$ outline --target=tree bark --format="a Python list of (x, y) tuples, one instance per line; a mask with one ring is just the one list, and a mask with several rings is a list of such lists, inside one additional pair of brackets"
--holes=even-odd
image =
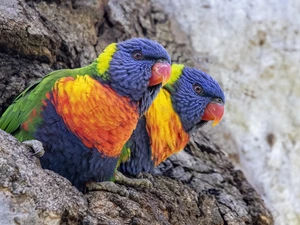
[[(273, 224), (272, 216), (258, 195), (245, 179), (241, 171), (236, 171), (223, 153), (205, 135), (197, 132), (185, 150), (169, 159), (158, 167), (154, 176), (144, 174), (153, 182), (153, 188), (143, 190), (138, 188), (126, 187), (130, 192), (129, 198), (106, 192), (93, 192), (83, 195), (64, 178), (50, 171), (41, 169), (36, 159), (32, 157), (30, 151), (11, 136), (0, 130), (0, 203), (0, 224), (192, 224)], [(179, 62), (193, 67), (196, 57), (189, 45), (188, 39), (180, 29), (178, 25), (169, 19), (166, 13), (157, 5), (148, 0), (120, 1), (90, 0), (86, 1), (74, 0), (52, 0), (46, 1), (2, 0), (0, 7), (0, 111), (1, 114), (17, 95), (32, 82), (56, 69), (81, 67), (93, 61), (106, 45), (133, 37), (147, 37), (156, 40), (165, 46), (172, 57), (172, 62)]]

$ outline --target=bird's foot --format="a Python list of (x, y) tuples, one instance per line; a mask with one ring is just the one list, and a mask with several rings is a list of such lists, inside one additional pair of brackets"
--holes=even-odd
[(115, 182), (122, 184), (123, 184), (135, 187), (150, 188), (154, 187), (150, 180), (146, 179), (141, 179), (129, 178), (123, 175), (121, 172), (117, 171), (115, 175)]
[(37, 140), (26, 140), (28, 141), (23, 141), (22, 143), (29, 147), (34, 151), (33, 156), (39, 157), (39, 158), (43, 156), (45, 152), (45, 151), (41, 142)]
[(90, 191), (106, 191), (122, 195), (123, 196), (128, 197), (129, 195), (129, 191), (124, 187), (118, 185), (110, 181), (105, 181), (103, 182), (92, 182), (87, 184), (86, 186), (89, 192)]
[(145, 172), (141, 172), (139, 173), (135, 176), (139, 179), (143, 179), (142, 178), (150, 180), (153, 180), (153, 175), (151, 173)]

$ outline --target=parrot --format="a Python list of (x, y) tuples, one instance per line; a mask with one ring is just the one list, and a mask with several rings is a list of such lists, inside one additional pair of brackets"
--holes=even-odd
[(140, 118), (136, 128), (132, 135), (123, 148), (122, 155), (120, 158), (118, 170), (124, 174), (135, 176), (139, 175), (143, 172), (153, 172), (153, 168), (157, 166), (162, 162), (172, 155), (182, 150), (188, 142), (191, 135), (194, 131), (201, 127), (209, 121), (213, 121), (212, 126), (217, 125), (222, 119), (224, 112), (225, 96), (218, 82), (206, 73), (198, 69), (187, 67), (181, 64), (172, 64), (172, 70), (171, 77), (167, 84), (162, 88), (145, 114)]
[(123, 147), (135, 128), (139, 119), (147, 110), (161, 88), (171, 76), (171, 61), (170, 56), (164, 47), (157, 42), (146, 38), (133, 38), (121, 42), (109, 44), (104, 50), (91, 64), (81, 68), (56, 70), (47, 75), (40, 81), (25, 89), (4, 112), (0, 119), (0, 129), (12, 134), (20, 141), (36, 149), (36, 153), (41, 153), (37, 146), (41, 143), (44, 150), (43, 154), (40, 158), (40, 163), (43, 169), (49, 169), (68, 179), (79, 191), (86, 192), (89, 184), (113, 180), (117, 164)]

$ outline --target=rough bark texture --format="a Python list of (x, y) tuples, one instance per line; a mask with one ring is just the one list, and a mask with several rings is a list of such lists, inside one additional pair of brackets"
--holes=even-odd
[[(192, 224), (273, 224), (272, 216), (258, 195), (247, 182), (241, 172), (235, 170), (218, 147), (214, 145), (203, 135), (198, 133), (184, 151), (170, 158), (157, 169), (158, 176), (145, 175), (155, 184), (153, 188), (144, 190), (125, 187), (131, 192), (128, 198), (105, 192), (93, 192), (83, 195), (70, 185), (69, 181), (50, 171), (41, 169), (30, 151), (9, 135), (0, 130), (0, 224)], [(0, 7), (0, 110), (2, 113), (11, 102), (29, 83), (42, 77), (54, 69), (83, 66), (92, 61), (102, 50), (109, 43), (137, 36), (155, 39), (164, 45), (171, 54), (173, 61), (193, 65), (193, 53), (186, 41), (187, 39), (176, 24), (170, 21), (164, 12), (150, 1), (145, 0), (105, 1), (98, 0), (78, 1), (57, 0), (47, 1), (2, 0)]]

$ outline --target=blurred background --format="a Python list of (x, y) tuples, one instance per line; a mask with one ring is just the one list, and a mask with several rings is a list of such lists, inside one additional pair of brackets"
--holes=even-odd
[(204, 69), (219, 81), (225, 92), (227, 99), (225, 117), (217, 129), (211, 129), (210, 125), (205, 127), (206, 132), (210, 133), (214, 140), (235, 164), (237, 168), (241, 168), (249, 181), (262, 196), (273, 215), (277, 225), (291, 224), (300, 224), (300, 122), (299, 118), (300, 98), (300, 1), (296, 0), (285, 1), (279, 0), (229, 0), (225, 1), (203, 0), (180, 0), (176, 1), (166, 0), (154, 0), (159, 4), (161, 4), (186, 35), (194, 51), (198, 67)]

